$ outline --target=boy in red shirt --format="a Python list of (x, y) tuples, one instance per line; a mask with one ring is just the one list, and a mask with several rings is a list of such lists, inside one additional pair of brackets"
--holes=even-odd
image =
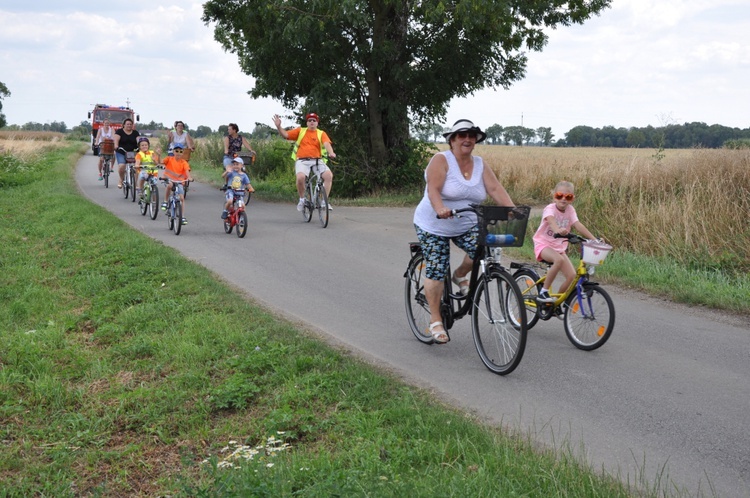
[(181, 220), (182, 225), (187, 225), (187, 220), (185, 217), (185, 208), (184, 181), (194, 181), (190, 174), (190, 166), (183, 158), (184, 151), (181, 145), (175, 145), (173, 150), (174, 156), (172, 157), (168, 156), (163, 159), (162, 163), (165, 167), (164, 173), (166, 178), (163, 179), (169, 180), (165, 188), (164, 199), (165, 199), (160, 208), (166, 212), (167, 206), (166, 198), (168, 199), (173, 185), (176, 185), (176, 192), (179, 196), (182, 204), (182, 212), (183, 216)]

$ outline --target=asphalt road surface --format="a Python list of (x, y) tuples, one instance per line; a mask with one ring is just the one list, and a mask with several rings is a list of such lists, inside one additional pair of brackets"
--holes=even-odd
[(456, 323), (451, 332), (451, 342), (443, 346), (421, 344), (412, 336), (404, 314), (404, 273), (409, 256), (408, 242), (415, 240), (411, 208), (363, 208), (335, 206), (335, 184), (329, 228), (321, 229), (316, 218), (305, 224), (293, 204), (265, 203), (252, 199), (248, 206), (249, 228), (244, 240), (224, 233), (220, 216), (224, 195), (214, 187), (197, 183), (191, 185), (185, 212), (189, 222), (178, 237), (168, 230), (163, 211), (155, 221), (140, 215), (137, 205), (125, 200), (114, 179), (107, 190), (97, 179), (96, 158), (89, 153), (79, 161), (75, 177), (84, 196), (115, 214), (139, 231), (174, 248), (247, 293), (252, 298), (333, 343), (343, 347), (491, 423), (521, 431), (546, 444), (569, 450), (592, 465), (630, 482), (666, 483), (667, 478), (693, 496), (750, 497), (750, 319), (689, 307), (608, 286), (618, 314), (610, 342), (595, 352), (583, 352), (570, 345), (560, 320), (541, 321), (530, 332), (525, 355), (518, 369), (506, 377), (494, 375), (482, 365), (471, 338), (469, 317)]

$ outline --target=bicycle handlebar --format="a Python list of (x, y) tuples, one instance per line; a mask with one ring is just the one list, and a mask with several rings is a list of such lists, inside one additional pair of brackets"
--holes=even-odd
[[(472, 212), (476, 213), (478, 205), (476, 204), (470, 204), (469, 207), (451, 210), (451, 216), (461, 218), (460, 213), (467, 212)], [(521, 220), (525, 218), (525, 214), (521, 211), (515, 209), (513, 206), (510, 211), (514, 216), (515, 219)], [(436, 214), (436, 218), (440, 219), (440, 217)]]

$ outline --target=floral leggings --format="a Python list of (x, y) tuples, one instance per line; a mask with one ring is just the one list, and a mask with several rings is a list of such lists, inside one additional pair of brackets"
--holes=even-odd
[(446, 276), (448, 265), (450, 258), (450, 241), (467, 253), (472, 260), (475, 256), (478, 238), (478, 226), (475, 225), (472, 229), (460, 235), (454, 237), (438, 236), (425, 231), (415, 225), (417, 236), (422, 248), (426, 263), (426, 267), (425, 276), (432, 280), (443, 280)]

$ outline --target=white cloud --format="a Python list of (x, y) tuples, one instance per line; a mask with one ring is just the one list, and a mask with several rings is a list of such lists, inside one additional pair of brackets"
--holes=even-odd
[[(663, 120), (706, 122), (748, 128), (750, 100), (745, 89), (750, 76), (750, 4), (744, 0), (665, 0), (615, 0), (611, 8), (580, 26), (563, 27), (549, 32), (550, 42), (542, 53), (530, 53), (527, 77), (508, 90), (487, 89), (465, 99), (455, 99), (446, 118), (447, 124), (466, 116), (484, 127), (497, 123), (505, 126), (519, 124), (533, 128), (550, 125), (558, 139), (576, 125), (628, 127), (665, 124)], [(0, 78), (12, 93), (3, 103), (3, 111), (10, 123), (65, 121), (70, 128), (85, 120), (92, 103), (101, 102), (123, 106), (128, 99), (143, 121), (170, 123), (180, 118), (193, 127), (204, 124), (214, 129), (229, 122), (237, 122), (243, 130), (251, 129), (256, 121), (271, 125), (271, 115), (284, 110), (281, 104), (266, 99), (254, 100), (247, 95), (254, 80), (241, 72), (235, 55), (226, 53), (213, 38), (213, 28), (202, 23), (202, 1), (132, 0), (126, 4), (94, 4), (81, 0), (20, 2), (0, 2), (0, 67), (4, 68)]]

